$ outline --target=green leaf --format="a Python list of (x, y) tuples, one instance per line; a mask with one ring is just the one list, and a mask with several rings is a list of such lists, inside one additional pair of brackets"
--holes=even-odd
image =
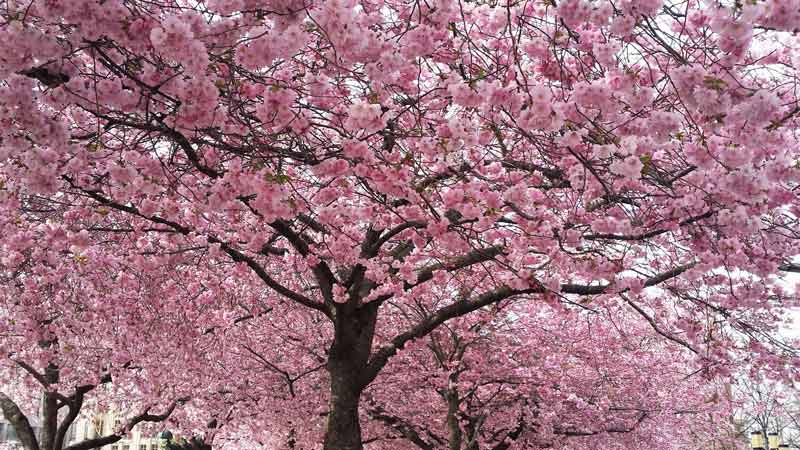
[(722, 79), (711, 76), (705, 76), (703, 80), (703, 85), (708, 88), (716, 91), (720, 91), (724, 89), (728, 84)]
[(650, 164), (652, 160), (652, 155), (646, 154), (641, 156), (640, 157), (640, 161), (642, 162), (643, 166), (641, 170), (641, 174), (644, 175), (646, 174), (649, 168)]
[(264, 178), (267, 182), (275, 184), (285, 184), (292, 180), (287, 174), (278, 174), (265, 174)]

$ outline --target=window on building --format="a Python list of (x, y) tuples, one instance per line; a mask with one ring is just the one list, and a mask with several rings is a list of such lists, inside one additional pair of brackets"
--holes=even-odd
[(95, 425), (95, 435), (98, 436), (103, 436), (104, 432), (104, 425), (105, 425), (104, 421), (102, 417), (99, 417), (96, 422)]
[(111, 450), (118, 450), (118, 446), (117, 445), (113, 445), (112, 447), (111, 445)]
[(7, 426), (3, 423), (0, 423), (0, 442), (6, 441), (5, 440), (5, 426)]
[(124, 444), (126, 445), (122, 445), (122, 450), (130, 450), (130, 445)]
[(139, 446), (139, 450), (147, 450), (147, 444), (140, 444)]
[(6, 438), (9, 441), (18, 441), (17, 436), (14, 427), (9, 425), (6, 431), (7, 431)]

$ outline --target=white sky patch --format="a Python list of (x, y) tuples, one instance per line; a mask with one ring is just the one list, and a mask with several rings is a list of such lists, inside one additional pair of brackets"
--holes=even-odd
[[(787, 338), (794, 339), (800, 339), (800, 308), (793, 308), (790, 313), (792, 319), (792, 323), (780, 328), (781, 335)], [(790, 291), (794, 291), (795, 294), (800, 295), (800, 292), (796, 292), (796, 287), (800, 285), (800, 273), (786, 273), (780, 281), (780, 284)]]

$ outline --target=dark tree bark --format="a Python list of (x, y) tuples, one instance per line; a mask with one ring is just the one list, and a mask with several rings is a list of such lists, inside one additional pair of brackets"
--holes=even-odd
[(348, 303), (335, 306), (334, 325), (335, 335), (330, 349), (327, 367), (330, 375), (330, 408), (327, 420), (324, 442), (324, 450), (363, 450), (362, 435), (359, 420), (359, 407), (361, 395), (369, 380), (364, 377), (371, 352), (378, 307), (375, 303), (359, 306)]
[(324, 444), (324, 450), (363, 450), (362, 434), (359, 422), (359, 404), (361, 391), (350, 385), (351, 383), (337, 374), (332, 374), (331, 391), (330, 410), (327, 423)]
[(58, 401), (56, 393), (49, 390), (49, 386), (58, 382), (60, 373), (58, 367), (53, 364), (49, 364), (44, 371), (44, 377), (46, 382), (42, 400), (42, 429), (40, 443), (41, 450), (60, 450), (55, 448), (58, 425)]
[(459, 393), (456, 387), (458, 380), (457, 372), (450, 375), (450, 382), (453, 387), (448, 388), (444, 395), (447, 405), (448, 450), (461, 450), (463, 436), (458, 417), (460, 402)]

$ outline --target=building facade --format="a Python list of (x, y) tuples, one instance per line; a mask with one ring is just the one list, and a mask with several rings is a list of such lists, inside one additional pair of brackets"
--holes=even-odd
[[(122, 418), (112, 413), (103, 413), (77, 419), (69, 429), (65, 441), (65, 447), (75, 443), (112, 434), (122, 425)], [(132, 433), (116, 443), (102, 447), (101, 450), (164, 450), (167, 441), (156, 436), (152, 433), (143, 433), (135, 428)], [(23, 449), (13, 427), (0, 413), (0, 449), (17, 450)], [(32, 427), (38, 438), (41, 434), (41, 428), (38, 422), (30, 420)]]
[[(94, 414), (91, 418), (84, 418), (77, 420), (70, 429), (67, 441), (70, 444), (89, 439), (105, 436), (112, 434), (123, 425), (123, 418), (112, 413)], [(115, 443), (102, 447), (101, 450), (164, 450), (167, 441), (154, 436), (155, 433), (144, 433), (136, 427), (126, 438)]]

